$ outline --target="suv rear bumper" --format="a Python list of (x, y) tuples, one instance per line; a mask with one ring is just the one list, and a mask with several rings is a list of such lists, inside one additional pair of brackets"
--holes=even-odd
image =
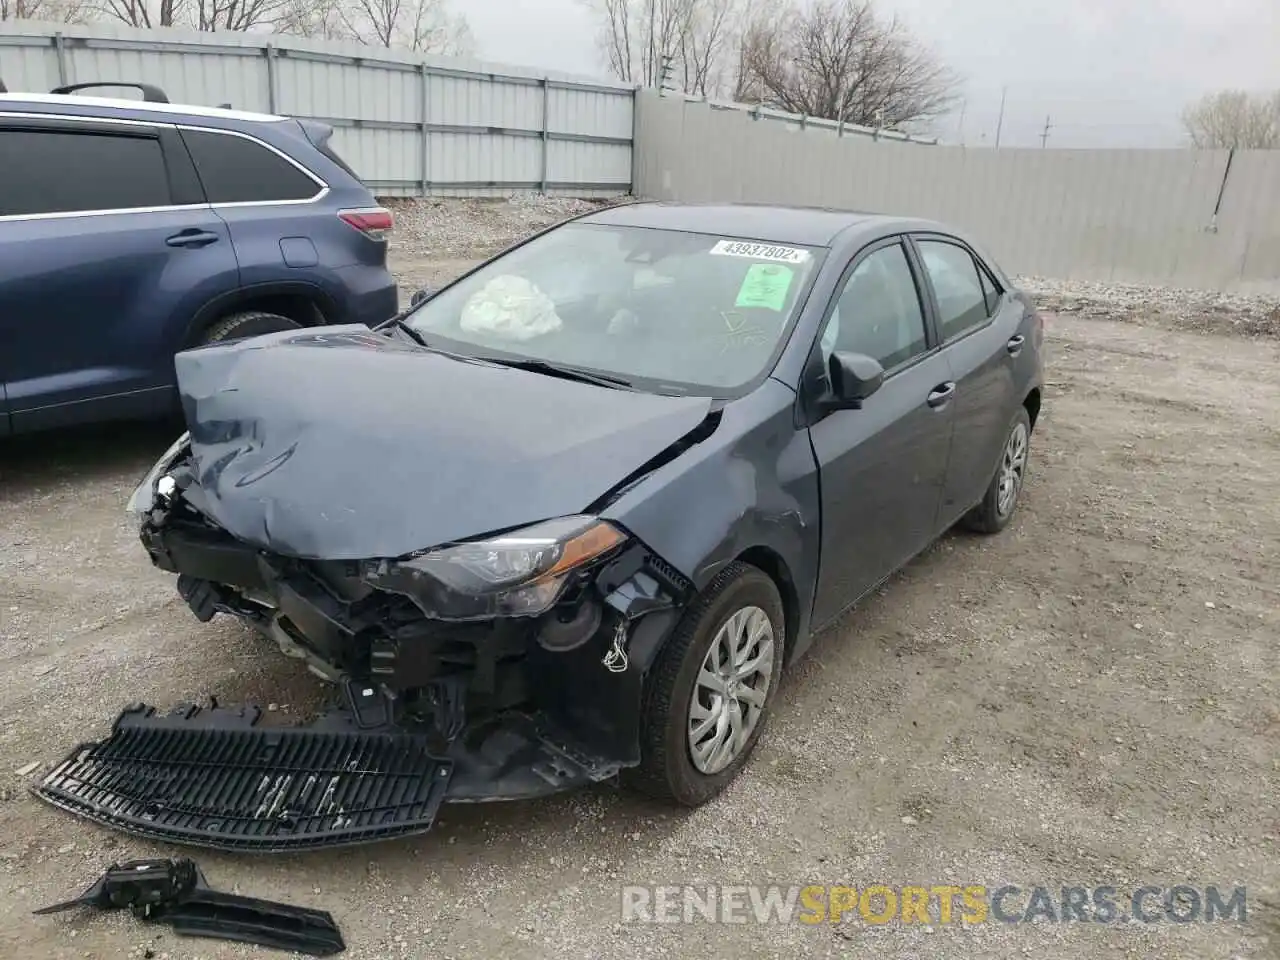
[(399, 311), (399, 288), (394, 278), (386, 269), (361, 265), (343, 268), (337, 271), (340, 282), (347, 292), (344, 315), (331, 319), (332, 323), (358, 323), (372, 327), (387, 321)]

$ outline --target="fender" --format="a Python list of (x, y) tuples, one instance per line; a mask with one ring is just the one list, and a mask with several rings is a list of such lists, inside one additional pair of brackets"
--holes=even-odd
[[(737, 558), (762, 567), (776, 582), (787, 609), (788, 663), (807, 645), (818, 562), (820, 501), (817, 468), (807, 433), (794, 425), (795, 392), (771, 379), (756, 392), (726, 405), (717, 430), (634, 484), (600, 511), (600, 515), (623, 526), (702, 591), (723, 567)], [(695, 502), (701, 506), (693, 515), (682, 506)]]
[(237, 288), (215, 297), (200, 308), (185, 327), (178, 347), (193, 343), (195, 337), (217, 319), (239, 305), (274, 296), (301, 296), (311, 301), (323, 320), (338, 316), (340, 311), (336, 299), (322, 287), (310, 281), (290, 280), (265, 282)]

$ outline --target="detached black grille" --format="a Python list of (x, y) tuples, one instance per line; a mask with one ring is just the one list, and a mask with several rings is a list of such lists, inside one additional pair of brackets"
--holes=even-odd
[(407, 732), (358, 730), (341, 714), (305, 727), (257, 727), (260, 710), (186, 707), (162, 717), (143, 704), (122, 713), (106, 741), (81, 745), (35, 788), (36, 795), (55, 806), (128, 833), (188, 845), (240, 851), (278, 852), (361, 843), (426, 831), (432, 825), (452, 775), (452, 765), (429, 754), (426, 736)]

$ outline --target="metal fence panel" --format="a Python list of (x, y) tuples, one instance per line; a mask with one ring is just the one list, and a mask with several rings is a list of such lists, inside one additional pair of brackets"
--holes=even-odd
[(628, 194), (630, 188), (633, 88), (564, 75), (358, 46), (258, 34), (202, 34), (168, 30), (134, 30), (106, 25), (60, 27), (26, 22), (0, 22), (0, 76), (12, 91), (46, 92), (60, 84), (94, 81), (142, 81), (161, 86), (173, 101), (275, 113), (324, 121), (335, 126), (334, 146), (373, 190), (383, 195), (499, 196), (525, 191), (604, 197)]
[(974, 149), (905, 141), (898, 135), (737, 104), (715, 104), (564, 75), (366, 47), (256, 34), (202, 34), (96, 25), (87, 27), (0, 22), (0, 75), (13, 91), (47, 91), (59, 84), (97, 80), (145, 81), (162, 86), (173, 100), (315, 118), (335, 126), (334, 145), (377, 194), (393, 196), (501, 196), (526, 190), (581, 197), (642, 196), (673, 199), (798, 203), (920, 216), (952, 222), (973, 232), (1012, 272), (1072, 279), (1145, 282), (1227, 290), (1280, 290), (1280, 151)]
[(643, 90), (637, 94), (636, 194), (660, 199), (797, 203), (922, 217), (949, 222), (972, 232), (1013, 273), (1070, 279), (1148, 283), (1224, 290), (1280, 292), (1280, 151), (1168, 150), (981, 149), (876, 140), (863, 131), (842, 137), (795, 116), (785, 121), (755, 119), (750, 107), (707, 104)]

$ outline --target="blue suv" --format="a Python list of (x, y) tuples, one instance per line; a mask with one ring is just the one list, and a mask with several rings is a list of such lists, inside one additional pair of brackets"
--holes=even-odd
[[(93, 421), (160, 417), (176, 410), (173, 354), (207, 343), (320, 324), (381, 323), (397, 313), (398, 291), (385, 262), (392, 217), (329, 146), (330, 126), (297, 119), (169, 103), (161, 90), (145, 84), (80, 84), (41, 94), (0, 93), (0, 436)], [(76, 92), (94, 86), (137, 86), (143, 100), (99, 99)]]

